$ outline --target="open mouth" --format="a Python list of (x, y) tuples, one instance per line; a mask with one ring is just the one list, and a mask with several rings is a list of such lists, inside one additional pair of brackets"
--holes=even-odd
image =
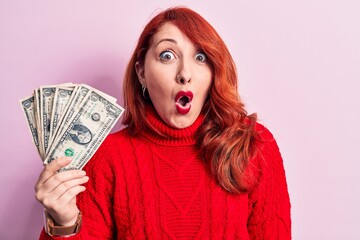
[(176, 104), (176, 108), (178, 113), (183, 114), (187, 114), (190, 110), (191, 106), (191, 102), (193, 98), (193, 93), (190, 91), (180, 91), (176, 96), (175, 100)]
[(185, 96), (184, 96), (180, 98), (178, 102), (183, 106), (185, 107), (188, 102), (190, 102), (190, 101), (189, 97)]

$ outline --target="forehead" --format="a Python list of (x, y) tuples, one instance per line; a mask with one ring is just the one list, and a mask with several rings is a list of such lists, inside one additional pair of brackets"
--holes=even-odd
[(153, 35), (152, 40), (152, 44), (157, 44), (160, 40), (165, 39), (173, 39), (177, 41), (183, 41), (185, 40), (190, 41), (187, 37), (177, 26), (170, 22), (167, 22), (160, 26), (157, 32)]

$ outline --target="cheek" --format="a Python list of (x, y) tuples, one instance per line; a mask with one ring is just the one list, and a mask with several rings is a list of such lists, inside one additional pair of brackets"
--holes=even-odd
[(159, 105), (157, 106), (164, 105), (168, 105), (168, 101), (171, 100), (172, 85), (171, 84), (165, 76), (164, 78), (165, 75), (156, 74), (154, 75), (149, 73), (148, 77), (146, 81), (147, 86), (150, 97), (154, 105)]
[(212, 72), (207, 72), (206, 74), (202, 75), (202, 78), (199, 85), (199, 88), (203, 96), (204, 95), (206, 98), (210, 90), (212, 83), (213, 79), (213, 75)]
[(173, 87), (174, 81), (171, 81), (173, 74), (173, 72), (171, 68), (162, 66), (156, 63), (152, 62), (148, 61), (150, 62), (145, 66), (145, 79), (150, 95), (152, 98), (161, 99), (170, 96), (172, 87)]

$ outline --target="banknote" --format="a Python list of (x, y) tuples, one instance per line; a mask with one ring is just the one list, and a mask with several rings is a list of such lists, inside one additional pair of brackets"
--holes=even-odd
[(34, 143), (41, 158), (43, 163), (47, 164), (56, 158), (62, 156), (70, 156), (73, 160), (70, 165), (62, 170), (77, 169), (81, 169), (90, 159), (110, 132), (122, 114), (124, 109), (116, 103), (117, 99), (86, 84), (79, 84), (67, 83), (56, 85), (44, 86), (34, 89), (33, 94), (20, 100), (20, 103)]
[(74, 113), (76, 108), (78, 108), (82, 101), (89, 92), (90, 88), (87, 87), (82, 84), (83, 85), (78, 86), (75, 92), (75, 94), (73, 98), (72, 98), (68, 108), (67, 108), (61, 121), (57, 126), (57, 127), (54, 131), (54, 137), (53, 135), (49, 144), (50, 145), (52, 145), (62, 131), (68, 126), (69, 122), (72, 117)]
[(82, 84), (79, 86), (83, 86), (90, 90), (91, 90), (95, 92), (96, 92), (101, 95), (109, 101), (114, 102), (118, 101), (117, 100), (117, 99), (93, 87), (86, 84)]
[(25, 99), (20, 100), (20, 103), (26, 118), (30, 132), (32, 136), (33, 143), (34, 143), (36, 147), (38, 152), (39, 152), (39, 143), (38, 134), (35, 116), (35, 113), (34, 108), (35, 110), (34, 101), (34, 95), (32, 95), (32, 96), (24, 98)]
[(36, 128), (38, 130), (38, 134), (37, 134), (39, 142), (39, 153), (42, 159), (43, 159), (47, 156), (46, 155), (44, 148), (43, 136), (41, 128), (42, 128), (41, 117), (41, 111), (40, 113), (41, 108), (40, 101), (41, 103), (40, 97), (41, 93), (40, 92), (40, 88), (36, 88), (34, 91), (34, 112)]
[(64, 114), (64, 110), (68, 108), (67, 107), (74, 92), (74, 88), (64, 87), (56, 87), (55, 94), (53, 102), (53, 107), (51, 115), (50, 126), (50, 139), (54, 134), (55, 130), (57, 127)]
[(55, 94), (56, 86), (41, 86), (40, 89), (40, 112), (41, 130), (43, 142), (44, 151), (46, 154), (49, 143), (50, 131), (50, 125), (51, 117), (53, 106), (53, 102)]
[(53, 145), (47, 157), (44, 162), (46, 164), (61, 156), (67, 156), (72, 158), (72, 163), (62, 170), (77, 169), (82, 169), (96, 151), (115, 124), (123, 112), (123, 109), (117, 104), (106, 99), (101, 95), (94, 91), (90, 91), (86, 96), (81, 105), (77, 108), (74, 117), (72, 117), (70, 122), (67, 126), (61, 133)]

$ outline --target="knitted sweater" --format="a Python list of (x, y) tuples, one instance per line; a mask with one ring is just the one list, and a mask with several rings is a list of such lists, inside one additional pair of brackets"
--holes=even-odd
[(77, 197), (78, 208), (83, 212), (83, 225), (81, 231), (74, 236), (66, 238), (55, 237), (51, 238), (43, 230), (39, 239), (87, 239), (171, 239), (175, 240), (205, 239), (219, 239), (286, 240), (291, 238), (290, 204), (282, 159), (275, 141), (270, 132), (260, 124), (256, 126), (261, 138), (258, 148), (259, 153), (251, 161), (251, 166), (259, 171), (257, 184), (250, 192), (234, 195), (223, 190), (205, 168), (196, 148), (194, 134), (205, 118), (201, 115), (190, 127), (183, 129), (173, 129), (162, 122), (155, 113), (149, 113), (148, 117), (153, 126), (168, 137), (162, 137), (153, 131), (146, 131), (138, 137), (130, 136), (127, 129), (108, 136), (94, 156), (84, 168), (90, 178), (89, 182), (85, 185), (87, 189)]

